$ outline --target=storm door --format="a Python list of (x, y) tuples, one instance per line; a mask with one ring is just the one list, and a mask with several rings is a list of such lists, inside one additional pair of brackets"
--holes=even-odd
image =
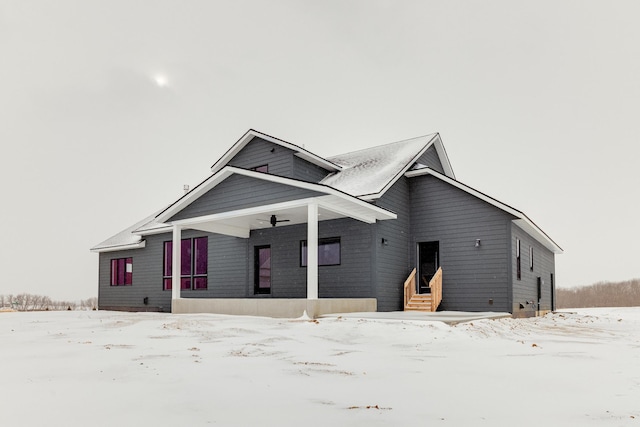
[(439, 241), (433, 242), (422, 242), (418, 244), (418, 256), (419, 260), (418, 269), (418, 293), (429, 293), (430, 290), (428, 285), (440, 266), (439, 261)]
[(254, 252), (254, 294), (271, 294), (271, 248), (268, 246), (256, 246)]

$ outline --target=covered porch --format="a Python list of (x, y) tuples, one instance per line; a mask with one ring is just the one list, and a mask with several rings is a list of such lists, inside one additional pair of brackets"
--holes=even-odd
[[(232, 210), (205, 215), (183, 218), (175, 215), (180, 211), (180, 205), (164, 212), (157, 218), (172, 229), (172, 240), (171, 313), (211, 313), (253, 315), (277, 317), (300, 317), (305, 311), (310, 317), (339, 312), (352, 312), (377, 311), (377, 301), (368, 295), (352, 298), (319, 298), (318, 279), (318, 226), (319, 222), (346, 218), (373, 225), (380, 220), (396, 219), (396, 215), (389, 211), (347, 195), (314, 185), (313, 191), (326, 190), (326, 194), (318, 194), (317, 196)], [(251, 234), (264, 229), (275, 230), (296, 225), (300, 227), (306, 225), (306, 298), (275, 298), (268, 295), (250, 295), (246, 298), (183, 298), (180, 287), (180, 277), (181, 265), (180, 242), (184, 230), (196, 230), (250, 240)], [(262, 179), (272, 179), (270, 175), (260, 174)]]

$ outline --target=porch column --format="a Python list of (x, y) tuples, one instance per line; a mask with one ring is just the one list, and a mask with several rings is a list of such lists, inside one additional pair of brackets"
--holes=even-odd
[(307, 299), (318, 299), (318, 203), (314, 202), (308, 204), (308, 219), (307, 223), (308, 227), (307, 244)]
[(180, 297), (181, 283), (180, 285), (181, 271), (181, 227), (173, 224), (172, 231), (172, 299), (179, 299)]

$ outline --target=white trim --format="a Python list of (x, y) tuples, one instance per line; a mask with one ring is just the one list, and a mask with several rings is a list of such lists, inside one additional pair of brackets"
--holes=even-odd
[(330, 171), (338, 171), (343, 168), (298, 146), (251, 129), (250, 129), (211, 167), (212, 174), (218, 172), (256, 136), (264, 140), (294, 151), (295, 155), (307, 161)]
[(379, 199), (397, 182), (399, 178), (407, 173), (409, 169), (427, 150), (433, 146), (436, 150), (446, 176), (455, 180), (455, 176), (441, 139), (439, 133), (426, 136), (433, 136), (414, 158), (403, 167), (393, 179), (386, 184), (380, 192), (372, 194), (361, 195), (357, 198), (368, 201)]
[[(171, 224), (183, 228), (190, 228), (230, 235), (243, 238), (249, 238), (250, 229), (219, 223), (222, 221), (242, 217), (266, 214), (272, 212), (305, 207), (314, 204), (323, 209), (330, 211), (367, 223), (374, 223), (379, 220), (397, 219), (396, 214), (378, 207), (356, 199), (346, 200), (336, 199), (332, 196), (325, 196), (306, 198), (266, 205), (223, 212), (178, 220), (171, 222)], [(351, 209), (335, 202), (361, 204)], [(370, 216), (357, 208), (364, 208), (371, 212)]]
[(227, 235), (242, 238), (249, 238), (250, 234), (250, 229), (223, 224), (217, 223), (202, 223), (200, 224), (192, 225), (188, 228), (207, 232)]
[(181, 227), (176, 225), (172, 226), (172, 288), (171, 292), (172, 296), (172, 300), (180, 299), (181, 295)]
[(522, 212), (468, 186), (460, 182), (438, 172), (430, 168), (424, 168), (418, 170), (406, 172), (405, 176), (409, 178), (426, 175), (431, 175), (494, 206), (516, 217), (513, 222), (533, 237), (547, 248), (556, 254), (564, 253), (562, 248), (558, 245), (536, 225)]
[(439, 132), (436, 135), (436, 140), (434, 141), (434, 145), (438, 155), (445, 174), (448, 178), (456, 179), (449, 158), (447, 154), (443, 143), (440, 137)]
[(312, 300), (318, 300), (318, 202), (312, 202), (307, 205), (307, 299)]
[(128, 244), (117, 245), (105, 247), (95, 248), (91, 248), (90, 251), (96, 253), (110, 252), (117, 251), (145, 248), (146, 244), (146, 240), (141, 240), (140, 242)]
[(131, 233), (135, 235), (145, 236), (158, 234), (162, 234), (166, 233), (171, 232), (171, 226), (167, 224), (159, 227), (155, 227), (147, 229), (141, 228), (132, 231)]
[[(282, 184), (339, 197), (366, 209), (375, 212), (377, 216), (388, 217), (379, 219), (395, 219), (396, 215), (385, 209), (376, 206), (354, 197), (328, 186), (301, 181), (279, 176), (242, 169), (230, 166), (225, 166), (224, 168), (208, 178), (156, 217), (156, 222), (162, 223), (166, 221), (230, 176), (236, 174), (276, 183)], [(174, 223), (179, 223), (186, 220), (181, 220)], [(284, 203), (296, 203), (296, 201)], [(257, 213), (262, 213), (265, 211), (260, 211)]]
[(438, 134), (426, 135), (431, 137), (425, 145), (404, 167), (384, 186), (382, 190), (377, 193), (373, 194), (369, 194), (357, 196), (363, 200), (375, 200), (381, 198), (409, 169), (418, 159), (421, 156), (433, 145)]

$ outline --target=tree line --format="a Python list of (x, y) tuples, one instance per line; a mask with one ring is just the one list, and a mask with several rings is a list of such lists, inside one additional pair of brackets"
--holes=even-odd
[(0, 295), (0, 308), (7, 308), (19, 311), (38, 311), (81, 310), (97, 310), (98, 304), (98, 298), (94, 297), (79, 301), (53, 300), (47, 296), (24, 293), (15, 295)]
[(557, 305), (558, 308), (576, 308), (599, 307), (623, 307), (640, 306), (640, 278), (617, 282), (599, 282), (589, 286), (569, 288), (565, 289), (560, 288), (556, 289)]

